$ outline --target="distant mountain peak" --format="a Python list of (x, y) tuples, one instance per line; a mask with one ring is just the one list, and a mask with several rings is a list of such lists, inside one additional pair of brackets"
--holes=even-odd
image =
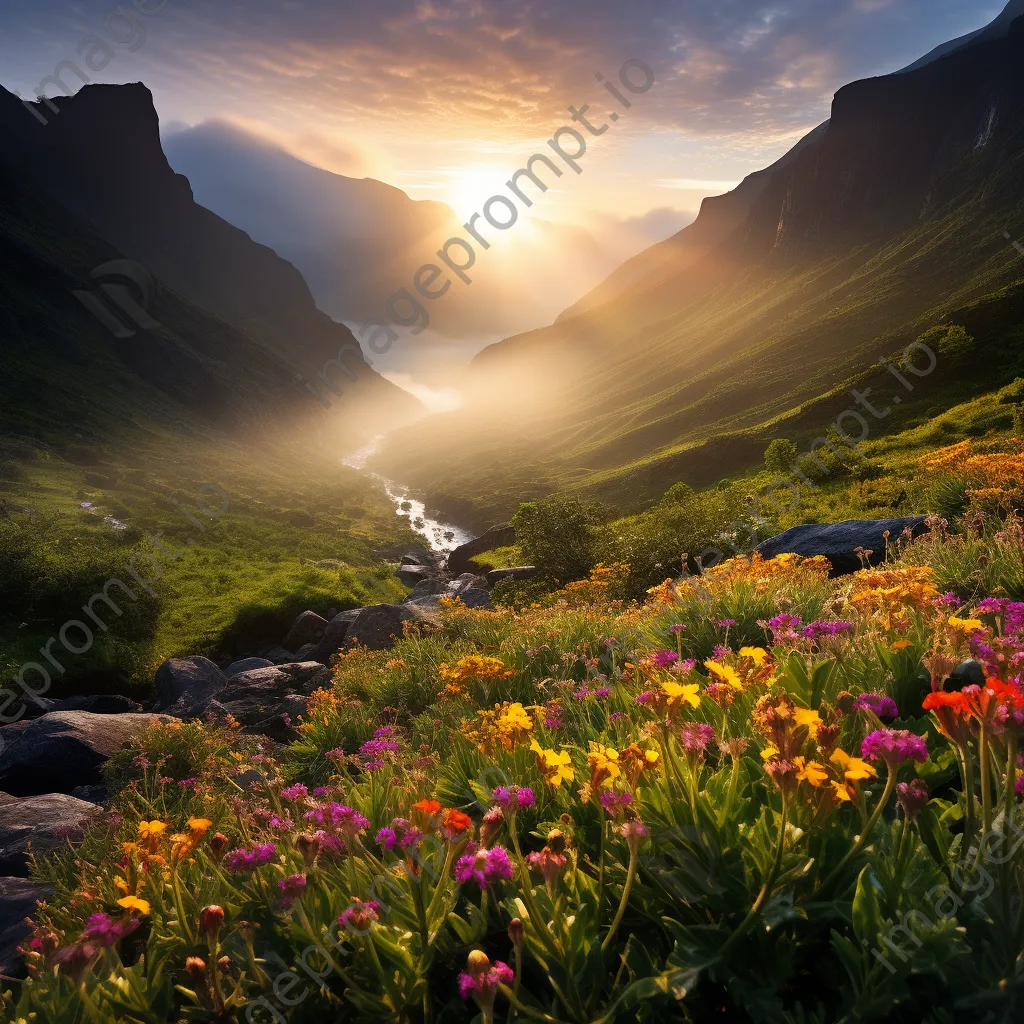
[(897, 72), (901, 74), (915, 71), (941, 58), (972, 45), (1006, 36), (1013, 21), (1024, 15), (1024, 0), (1009, 0), (1002, 12), (989, 25), (938, 46), (918, 60)]

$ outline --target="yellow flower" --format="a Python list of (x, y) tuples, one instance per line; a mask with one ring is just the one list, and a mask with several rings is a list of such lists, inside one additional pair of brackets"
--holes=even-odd
[(588, 757), (588, 763), (591, 769), (591, 780), (590, 785), (592, 789), (609, 785), (613, 779), (620, 775), (619, 754), (615, 749), (598, 744), (591, 741)]
[(845, 785), (840, 782), (832, 780), (830, 784), (833, 788), (835, 797), (842, 802), (851, 802), (852, 799)]
[(723, 682), (738, 690), (742, 689), (742, 683), (736, 670), (731, 667), (712, 660), (705, 660), (704, 665), (709, 671)]
[(167, 823), (158, 820), (146, 821), (144, 820), (139, 822), (139, 840), (158, 840), (162, 834), (168, 827)]
[(188, 823), (189, 828), (192, 832), (203, 833), (211, 827), (213, 823), (210, 819), (190, 817)]
[(967, 631), (979, 630), (984, 628), (982, 621), (978, 619), (967, 619), (958, 617), (954, 615), (948, 618), (948, 623), (956, 629)]
[(125, 909), (138, 911), (142, 915), (149, 915), (150, 911), (150, 905), (147, 901), (134, 896), (129, 895), (124, 897), (117, 901), (117, 904)]
[(116, 875), (113, 880), (115, 887), (126, 893), (129, 891), (129, 886), (126, 880)]
[(764, 663), (768, 656), (767, 651), (760, 647), (745, 646), (740, 648), (739, 653), (740, 657), (748, 657), (752, 659), (759, 669)]
[(794, 764), (798, 767), (797, 776), (798, 781), (806, 781), (815, 788), (820, 787), (828, 778), (827, 768), (815, 761), (808, 761), (802, 756), (794, 757)]
[(693, 707), (697, 707), (700, 701), (699, 694), (699, 684), (680, 684), (673, 681), (665, 681), (660, 684), (663, 692), (668, 699), (669, 706), (686, 701)]
[(795, 707), (793, 716), (797, 727), (807, 726), (811, 737), (816, 737), (820, 728), (823, 724), (817, 711), (799, 707)]
[(778, 755), (780, 751), (776, 746), (769, 744), (761, 750), (760, 755), (763, 760), (767, 761)]
[(853, 757), (849, 755), (841, 749), (837, 749), (831, 756), (831, 760), (843, 768), (846, 779), (850, 781), (863, 781), (877, 776), (877, 770), (861, 758)]
[(575, 777), (569, 753), (565, 751), (557, 752), (555, 750), (542, 748), (535, 738), (531, 743), (530, 749), (537, 755), (538, 767), (548, 783), (558, 789), (562, 781), (571, 782)]
[(890, 645), (890, 649), (894, 652), (900, 652), (912, 646), (912, 641), (904, 639), (896, 641)]

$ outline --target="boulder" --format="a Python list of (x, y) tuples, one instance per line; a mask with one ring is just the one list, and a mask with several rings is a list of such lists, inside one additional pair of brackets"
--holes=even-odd
[(282, 743), (289, 743), (299, 739), (300, 735), (294, 727), (299, 716), (305, 712), (308, 697), (297, 693), (280, 694), (272, 692), (252, 693), (235, 700), (224, 701), (222, 705), (224, 713), (231, 715), (242, 727), (243, 732), (251, 734), (261, 734)]
[(283, 647), (278, 645), (270, 648), (262, 652), (262, 656), (265, 660), (269, 660), (273, 665), (288, 663), (294, 661), (294, 654)]
[(255, 669), (241, 673), (230, 680), (228, 686), (218, 693), (217, 699), (223, 703), (256, 693), (284, 694), (289, 693), (310, 693), (329, 680), (331, 673), (320, 662), (311, 660)]
[(386, 650), (393, 646), (396, 639), (403, 635), (403, 623), (416, 617), (411, 608), (402, 604), (382, 604), (362, 608), (346, 627), (344, 634), (333, 630), (340, 616), (331, 623), (331, 628), (311, 655), (316, 660), (325, 663), (345, 645), (358, 643), (374, 650)]
[(492, 586), (498, 582), (505, 579), (527, 580), (535, 578), (538, 574), (538, 569), (534, 566), (521, 566), (489, 570), (486, 577), (488, 585)]
[(890, 551), (902, 535), (916, 536), (926, 530), (924, 515), (881, 520), (853, 520), (832, 524), (808, 524), (794, 527), (777, 536), (763, 542), (755, 549), (767, 558), (786, 553), (794, 553), (807, 557), (818, 555), (826, 556), (832, 564), (833, 575), (841, 575), (862, 569), (862, 562), (855, 549), (871, 550), (870, 560), (873, 565), (885, 559), (886, 539), (883, 534), (887, 532)]
[(400, 562), (403, 565), (418, 566), (425, 566), (436, 570), (437, 559), (434, 555), (424, 550), (416, 552), (408, 552), (401, 557)]
[(30, 927), (25, 922), (25, 918), (35, 914), (37, 902), (49, 899), (53, 893), (53, 887), (45, 883), (12, 876), (2, 876), (0, 880), (0, 974), (7, 978), (23, 978), (27, 972), (17, 948), (30, 932)]
[(249, 657), (232, 662), (223, 672), (230, 679), (235, 676), (246, 671), (264, 668), (273, 666), (273, 662), (266, 659), (254, 657)]
[(363, 609), (353, 609), (338, 613), (330, 621), (323, 635), (315, 644), (312, 650), (307, 653), (306, 657), (326, 664), (331, 656), (337, 652), (344, 644), (346, 635), (351, 624)]
[(451, 596), (456, 598), (469, 608), (488, 609), (494, 608), (490, 596), (489, 591), (481, 587), (472, 587), (460, 591)]
[(52, 699), (39, 696), (25, 699), (23, 703), (24, 709), (20, 720), (29, 720), (38, 718), (52, 710), (54, 710), (56, 702)]
[(282, 646), (288, 650), (295, 651), (307, 644), (316, 642), (322, 637), (329, 624), (328, 620), (311, 610), (306, 610), (296, 619), (288, 633), (282, 642)]
[(103, 810), (99, 806), (62, 793), (49, 793), (34, 796), (0, 807), (0, 870), (4, 875), (28, 876), (27, 848), (30, 843), (35, 854), (48, 852), (60, 846), (68, 840), (74, 841), (81, 838), (84, 823)]
[(155, 681), (158, 708), (169, 707), (185, 696), (194, 701), (207, 696), (212, 696), (227, 683), (227, 678), (215, 664), (207, 658), (197, 656), (186, 658), (171, 658), (160, 665), (156, 672)]
[(295, 653), (296, 661), (303, 661), (308, 660), (311, 653), (315, 648), (315, 643), (309, 643), (299, 648)]
[(417, 565), (402, 565), (396, 570), (396, 574), (401, 582), (407, 586), (414, 587), (422, 581), (428, 580), (436, 575), (436, 568)]
[(448, 556), (447, 567), (449, 573), (456, 574), (463, 572), (468, 568), (470, 560), (476, 555), (498, 548), (507, 546), (515, 543), (515, 530), (511, 525), (505, 524), (498, 526), (492, 527), (479, 537), (455, 548)]
[(165, 720), (164, 716), (145, 714), (104, 715), (81, 711), (61, 711), (48, 714), (32, 722), (21, 733), (18, 741), (0, 752), (0, 789), (18, 796), (48, 793), (70, 793), (76, 786), (102, 784), (101, 765), (133, 737), (154, 723)]
[(54, 703), (53, 711), (86, 711), (96, 714), (109, 715), (113, 714), (136, 713), (143, 711), (141, 704), (121, 695), (104, 695), (100, 694), (71, 697)]

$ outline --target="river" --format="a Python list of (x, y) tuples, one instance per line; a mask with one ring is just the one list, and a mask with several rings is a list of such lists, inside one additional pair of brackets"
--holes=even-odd
[(382, 485), (389, 498), (396, 505), (396, 515), (410, 519), (410, 529), (424, 537), (433, 551), (446, 553), (474, 538), (475, 535), (453, 524), (432, 518), (427, 514), (425, 501), (411, 496), (407, 488), (392, 481), (375, 472), (366, 469), (367, 462), (379, 449), (384, 435), (378, 435), (369, 444), (341, 460), (346, 467), (363, 471)]

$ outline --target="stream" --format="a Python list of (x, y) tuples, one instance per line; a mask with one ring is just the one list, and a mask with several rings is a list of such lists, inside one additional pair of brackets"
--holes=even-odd
[(375, 472), (366, 469), (367, 462), (379, 449), (384, 435), (378, 435), (367, 445), (341, 460), (346, 467), (362, 471), (380, 483), (396, 507), (396, 515), (408, 518), (413, 531), (424, 537), (433, 551), (446, 553), (474, 538), (475, 535), (456, 525), (431, 518), (427, 513), (425, 502), (410, 495), (407, 488), (392, 481)]

